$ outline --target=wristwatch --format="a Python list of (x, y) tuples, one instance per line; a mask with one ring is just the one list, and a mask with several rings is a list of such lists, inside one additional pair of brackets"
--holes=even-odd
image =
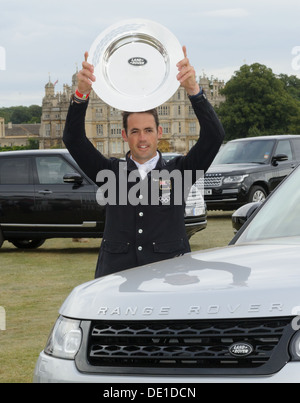
[(71, 97), (70, 102), (72, 107), (75, 104), (79, 104), (77, 105), (83, 104), (87, 104), (88, 102), (88, 100), (81, 100), (77, 98), (75, 94), (72, 94)]

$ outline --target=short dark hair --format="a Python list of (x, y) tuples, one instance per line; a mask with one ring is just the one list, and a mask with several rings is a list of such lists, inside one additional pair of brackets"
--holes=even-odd
[(158, 129), (159, 125), (159, 120), (158, 113), (157, 109), (153, 109), (143, 112), (124, 112), (122, 113), (123, 121), (123, 127), (125, 130), (125, 131), (127, 135), (128, 127), (128, 120), (129, 116), (135, 113), (146, 113), (150, 114), (154, 117), (157, 129)]

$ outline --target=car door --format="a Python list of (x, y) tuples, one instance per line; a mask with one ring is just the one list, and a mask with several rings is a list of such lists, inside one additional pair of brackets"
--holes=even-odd
[(42, 227), (47, 232), (54, 232), (58, 233), (77, 231), (84, 227), (82, 212), (82, 194), (83, 188), (86, 184), (85, 180), (81, 185), (70, 183), (64, 183), (64, 175), (74, 173), (75, 169), (62, 156), (58, 155), (43, 155), (35, 157), (35, 223), (40, 232)]
[(23, 230), (29, 226), (33, 219), (34, 213), (34, 190), (32, 170), (32, 164), (30, 156), (24, 156), (20, 157), (16, 156), (6, 157), (1, 156), (0, 161), (0, 222), (2, 229), (7, 237), (10, 233)]
[(280, 184), (282, 180), (286, 178), (293, 170), (296, 166), (294, 159), (291, 145), (290, 140), (286, 139), (287, 140), (279, 140), (276, 147), (274, 154), (274, 156), (276, 156), (282, 154), (287, 156), (289, 160), (285, 161), (279, 161), (277, 162), (276, 171), (276, 186)]
[(79, 167), (75, 161), (68, 152), (64, 156), (67, 160), (72, 166), (74, 170), (80, 174), (85, 179), (81, 187), (82, 203), (82, 215), (84, 223), (88, 223), (83, 230), (86, 236), (87, 231), (97, 235), (97, 237), (101, 235), (102, 236), (104, 231), (105, 223), (106, 208), (98, 203), (96, 196), (97, 196), (98, 186), (85, 175), (85, 174)]

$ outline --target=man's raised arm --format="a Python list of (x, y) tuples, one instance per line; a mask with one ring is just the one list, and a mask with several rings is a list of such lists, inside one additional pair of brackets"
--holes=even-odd
[(63, 136), (63, 140), (67, 148), (74, 159), (83, 171), (95, 182), (98, 172), (104, 169), (110, 169), (111, 165), (110, 161), (103, 156), (93, 145), (86, 136), (85, 125), (85, 118), (88, 105), (88, 98), (92, 88), (92, 83), (96, 81), (94, 74), (94, 66), (93, 66), (87, 62), (88, 52), (84, 54), (85, 60), (82, 64), (82, 69), (78, 74), (78, 85), (75, 95), (73, 93), (67, 117)]
[(184, 45), (183, 50), (185, 58), (177, 64), (179, 72), (176, 78), (180, 81), (181, 86), (185, 88), (190, 100), (198, 120), (201, 127), (200, 138), (196, 144), (187, 155), (184, 160), (182, 170), (202, 171), (207, 171), (218, 152), (224, 140), (225, 134), (224, 130), (212, 106), (207, 100), (205, 94), (197, 82), (195, 70), (191, 65), (187, 55), (186, 47)]

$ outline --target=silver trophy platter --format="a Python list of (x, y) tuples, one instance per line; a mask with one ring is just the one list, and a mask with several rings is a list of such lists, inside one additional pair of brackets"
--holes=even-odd
[(93, 89), (104, 102), (117, 109), (130, 112), (140, 112), (152, 109), (161, 105), (171, 98), (178, 89), (180, 84), (176, 78), (178, 71), (176, 64), (184, 58), (181, 45), (175, 36), (166, 28), (158, 23), (146, 20), (134, 19), (120, 22), (108, 28), (96, 38), (90, 49), (88, 62), (94, 65), (96, 81), (93, 85)]

